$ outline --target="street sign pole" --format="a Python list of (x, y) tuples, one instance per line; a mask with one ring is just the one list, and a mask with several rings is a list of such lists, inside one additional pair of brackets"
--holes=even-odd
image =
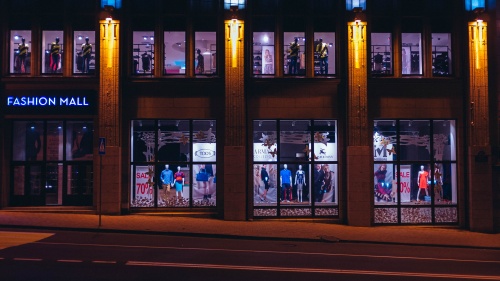
[(106, 140), (104, 137), (100, 137), (99, 140), (99, 148), (100, 164), (99, 173), (100, 177), (99, 182), (99, 227), (101, 227), (102, 215), (102, 171), (103, 173), (102, 164), (102, 156), (105, 155), (106, 145)]

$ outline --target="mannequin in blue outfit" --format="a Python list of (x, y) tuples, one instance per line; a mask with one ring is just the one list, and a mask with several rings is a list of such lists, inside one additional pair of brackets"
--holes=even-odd
[(169, 165), (167, 164), (166, 163), (165, 168), (161, 173), (160, 178), (162, 182), (162, 186), (164, 198), (166, 199), (170, 192), (170, 190), (174, 182), (173, 175), (173, 171), (169, 170)]
[[(291, 171), (287, 169), (287, 164), (284, 164), (284, 169), (280, 171), (280, 179), (282, 191), (282, 201), (284, 202), (288, 202), (292, 201), (292, 185), (291, 187), (292, 178)], [(287, 197), (288, 194), (288, 199)]]

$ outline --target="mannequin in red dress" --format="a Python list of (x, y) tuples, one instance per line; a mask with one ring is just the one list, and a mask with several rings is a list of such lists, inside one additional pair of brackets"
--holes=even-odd
[(418, 174), (417, 183), (419, 189), (417, 193), (417, 202), (420, 201), (420, 197), (419, 199), (421, 189), (422, 190), (423, 188), (427, 196), (429, 196), (428, 191), (428, 178), (429, 174), (426, 170), (425, 172), (424, 165), (420, 166), (420, 170)]

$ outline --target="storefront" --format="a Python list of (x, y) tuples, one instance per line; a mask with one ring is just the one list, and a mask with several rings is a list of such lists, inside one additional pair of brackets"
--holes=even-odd
[(7, 155), (10, 160), (9, 171), (8, 206), (92, 206), (94, 181), (93, 168), (94, 115), (96, 108), (96, 93), (92, 91), (35, 91), (7, 91), (4, 97), (3, 108), (6, 118), (6, 132), (5, 141), (11, 153)]

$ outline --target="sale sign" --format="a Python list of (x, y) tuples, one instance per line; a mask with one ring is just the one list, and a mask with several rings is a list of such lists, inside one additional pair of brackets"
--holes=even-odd
[(400, 192), (401, 202), (410, 202), (411, 194), (411, 165), (401, 165), (400, 168)]
[(149, 175), (153, 176), (154, 170), (152, 167), (151, 172), (148, 166), (138, 166), (136, 167), (136, 171), (135, 178), (136, 176), (135, 193), (135, 198), (136, 200), (144, 198), (152, 198), (153, 194), (153, 186), (150, 184), (154, 181), (153, 180)]

